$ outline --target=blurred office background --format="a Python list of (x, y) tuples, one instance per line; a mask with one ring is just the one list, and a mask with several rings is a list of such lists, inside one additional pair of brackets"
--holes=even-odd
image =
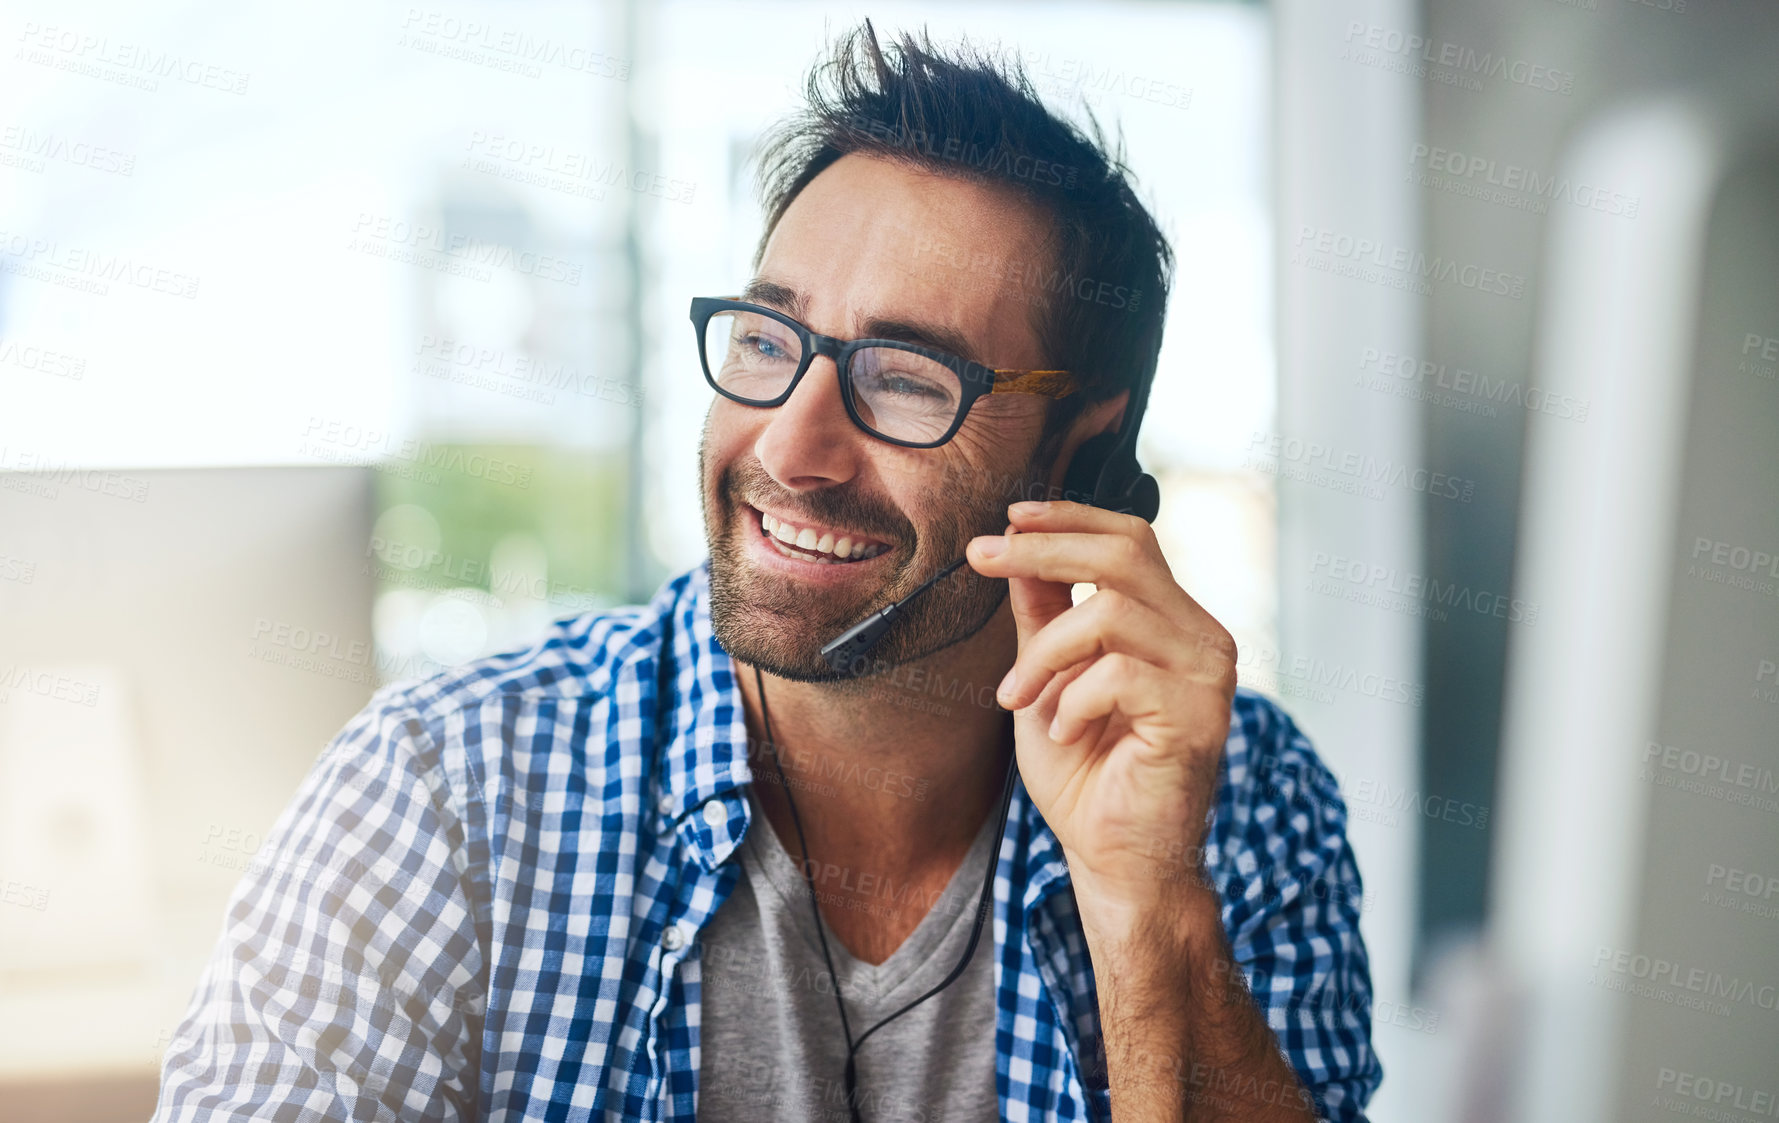
[(1661, 1119), (1704, 1110), (1758, 1117), (1779, 1089), (1779, 784), (1779, 526), (1779, 140), (1779, 11), (1756, 0), (1027, 3), (567, 2), (254, 6), (4, 2), (0, 130), (0, 1120), (145, 1119), (160, 1057), (219, 927), (224, 900), (315, 755), (377, 686), (522, 645), (552, 618), (640, 600), (703, 555), (694, 448), (710, 396), (691, 349), (687, 299), (737, 288), (760, 228), (748, 157), (762, 129), (792, 108), (823, 43), (868, 15), (883, 36), (913, 26), (1016, 56), (1051, 105), (1122, 130), (1128, 161), (1180, 259), (1142, 457), (1163, 482), (1160, 532), (1176, 575), (1241, 641), (1243, 680), (1284, 703), (1339, 775), (1362, 868), (1384, 1081), (1375, 1120)]

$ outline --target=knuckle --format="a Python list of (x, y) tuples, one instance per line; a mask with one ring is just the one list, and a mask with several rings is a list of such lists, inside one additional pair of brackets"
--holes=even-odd
[(1239, 682), (1237, 666), (1233, 659), (1220, 666), (1218, 676), (1218, 684), (1223, 693), (1232, 693)]
[(1133, 656), (1120, 652), (1112, 652), (1102, 658), (1103, 675), (1116, 682), (1128, 681), (1130, 676), (1137, 670), (1137, 661)]
[(1119, 590), (1111, 588), (1102, 588), (1096, 592), (1093, 598), (1097, 603), (1097, 612), (1107, 620), (1117, 620), (1127, 616), (1131, 606), (1130, 598)]
[(1131, 525), (1131, 537), (1146, 550), (1159, 547), (1159, 541), (1152, 524), (1136, 515), (1128, 515)]
[(1232, 635), (1223, 627), (1214, 623), (1201, 631), (1198, 638), (1198, 645), (1202, 654), (1212, 659), (1234, 665), (1237, 659), (1238, 652), (1237, 645)]

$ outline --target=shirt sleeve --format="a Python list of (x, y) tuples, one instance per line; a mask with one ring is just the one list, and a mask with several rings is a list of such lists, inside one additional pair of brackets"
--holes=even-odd
[(223, 930), (165, 1054), (155, 1121), (467, 1121), (476, 1118), (481, 1030), (486, 1000), (484, 960), (465, 874), (463, 832), (436, 767), (424, 768), (432, 748), (414, 711), (393, 705), (393, 686), (375, 697), (324, 750), (229, 899)]
[(1235, 713), (1241, 738), (1233, 738), (1219, 809), (1230, 825), (1207, 855), (1207, 869), (1222, 890), (1224, 921), (1235, 962), (1301, 1082), (1315, 1099), (1319, 1118), (1337, 1123), (1363, 1123), (1365, 1107), (1383, 1075), (1371, 1044), (1371, 986), (1367, 953), (1360, 931), (1364, 887), (1346, 835), (1346, 809), (1337, 784), (1304, 735), (1276, 704), (1245, 690)]

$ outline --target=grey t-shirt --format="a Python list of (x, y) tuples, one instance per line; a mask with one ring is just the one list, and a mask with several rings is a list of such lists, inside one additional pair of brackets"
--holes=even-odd
[[(744, 870), (737, 887), (702, 932), (701, 1052), (697, 1117), (702, 1123), (769, 1120), (847, 1121), (844, 1074), (846, 1046), (805, 883), (794, 856), (780, 843), (750, 790), (753, 818), (738, 853)], [(876, 1031), (859, 1049), (856, 1060), (861, 1118), (867, 1123), (934, 1123), (997, 1118), (993, 922), (988, 917), (966, 971), (947, 988)], [(879, 966), (860, 962), (829, 930), (828, 940), (854, 1039), (942, 981), (955, 966), (967, 945), (999, 818), (991, 813), (953, 878), (909, 937)], [(926, 899), (893, 885), (872, 885), (872, 896), (888, 908), (920, 908)], [(859, 884), (858, 875), (828, 867), (819, 873), (812, 867), (818, 893), (835, 892), (841, 884)]]

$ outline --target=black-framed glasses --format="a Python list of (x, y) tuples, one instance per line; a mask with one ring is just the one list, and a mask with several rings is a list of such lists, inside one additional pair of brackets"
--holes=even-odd
[(976, 400), (988, 393), (1028, 393), (1058, 399), (1079, 388), (1071, 371), (995, 369), (940, 350), (908, 342), (877, 339), (844, 341), (815, 332), (778, 310), (732, 299), (700, 296), (690, 303), (705, 378), (718, 393), (741, 404), (773, 408), (786, 402), (817, 355), (828, 355), (836, 363), (846, 411), (855, 424), (875, 437), (903, 447), (932, 448), (943, 444), (953, 436)]

